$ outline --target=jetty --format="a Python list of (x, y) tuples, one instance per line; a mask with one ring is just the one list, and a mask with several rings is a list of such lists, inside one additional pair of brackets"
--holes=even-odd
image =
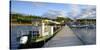
[(65, 25), (62, 30), (57, 33), (51, 40), (46, 43), (43, 47), (58, 47), (69, 46), (82, 45), (82, 43), (78, 38), (73, 32), (67, 25)]

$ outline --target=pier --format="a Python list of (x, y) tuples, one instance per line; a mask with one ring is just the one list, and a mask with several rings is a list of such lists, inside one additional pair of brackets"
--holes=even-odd
[(64, 26), (62, 30), (57, 33), (57, 35), (56, 35), (49, 41), (45, 44), (44, 45), (43, 47), (58, 47), (69, 46), (82, 45), (82, 40), (81, 42), (78, 38), (68, 26), (66, 26), (68, 25)]

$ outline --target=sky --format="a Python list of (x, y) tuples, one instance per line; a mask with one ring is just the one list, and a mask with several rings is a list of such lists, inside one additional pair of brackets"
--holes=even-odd
[(73, 4), (69, 4), (65, 3), (67, 4), (59, 3), (53, 3), (39, 2), (35, 2), (21, 1), (11, 1), (11, 12), (14, 13), (19, 13), (29, 15), (35, 15), (39, 16), (48, 17), (54, 18), (58, 16), (64, 17), (75, 18), (88, 18), (86, 17), (95, 18), (96, 16), (96, 6), (94, 5), (85, 5)]

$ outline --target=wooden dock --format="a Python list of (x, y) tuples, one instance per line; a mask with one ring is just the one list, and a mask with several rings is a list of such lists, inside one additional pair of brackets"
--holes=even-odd
[(68, 26), (66, 26), (68, 25), (64, 26), (62, 30), (57, 33), (54, 37), (45, 44), (44, 45), (43, 47), (58, 47), (69, 46), (82, 45), (82, 43), (78, 38)]

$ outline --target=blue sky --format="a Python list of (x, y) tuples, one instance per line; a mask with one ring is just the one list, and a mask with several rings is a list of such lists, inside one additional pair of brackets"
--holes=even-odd
[[(96, 10), (92, 10), (92, 9), (95, 9), (95, 5), (61, 4), (62, 3), (28, 2), (28, 1), (26, 2), (26, 1), (13, 1), (11, 2), (11, 12), (15, 12), (15, 13), (27, 14), (27, 15), (37, 15), (37, 16), (43, 16), (44, 14), (50, 13), (50, 14), (60, 14), (61, 16), (67, 16), (67, 17), (70, 17), (73, 18), (73, 17), (79, 17), (80, 15), (85, 14), (86, 15), (86, 13), (87, 13), (92, 10), (94, 12), (94, 11), (96, 12)], [(58, 12), (61, 12), (61, 13), (58, 13)], [(84, 10), (86, 10), (84, 11)], [(87, 11), (85, 12), (85, 11)], [(83, 13), (84, 12), (84, 13)]]

